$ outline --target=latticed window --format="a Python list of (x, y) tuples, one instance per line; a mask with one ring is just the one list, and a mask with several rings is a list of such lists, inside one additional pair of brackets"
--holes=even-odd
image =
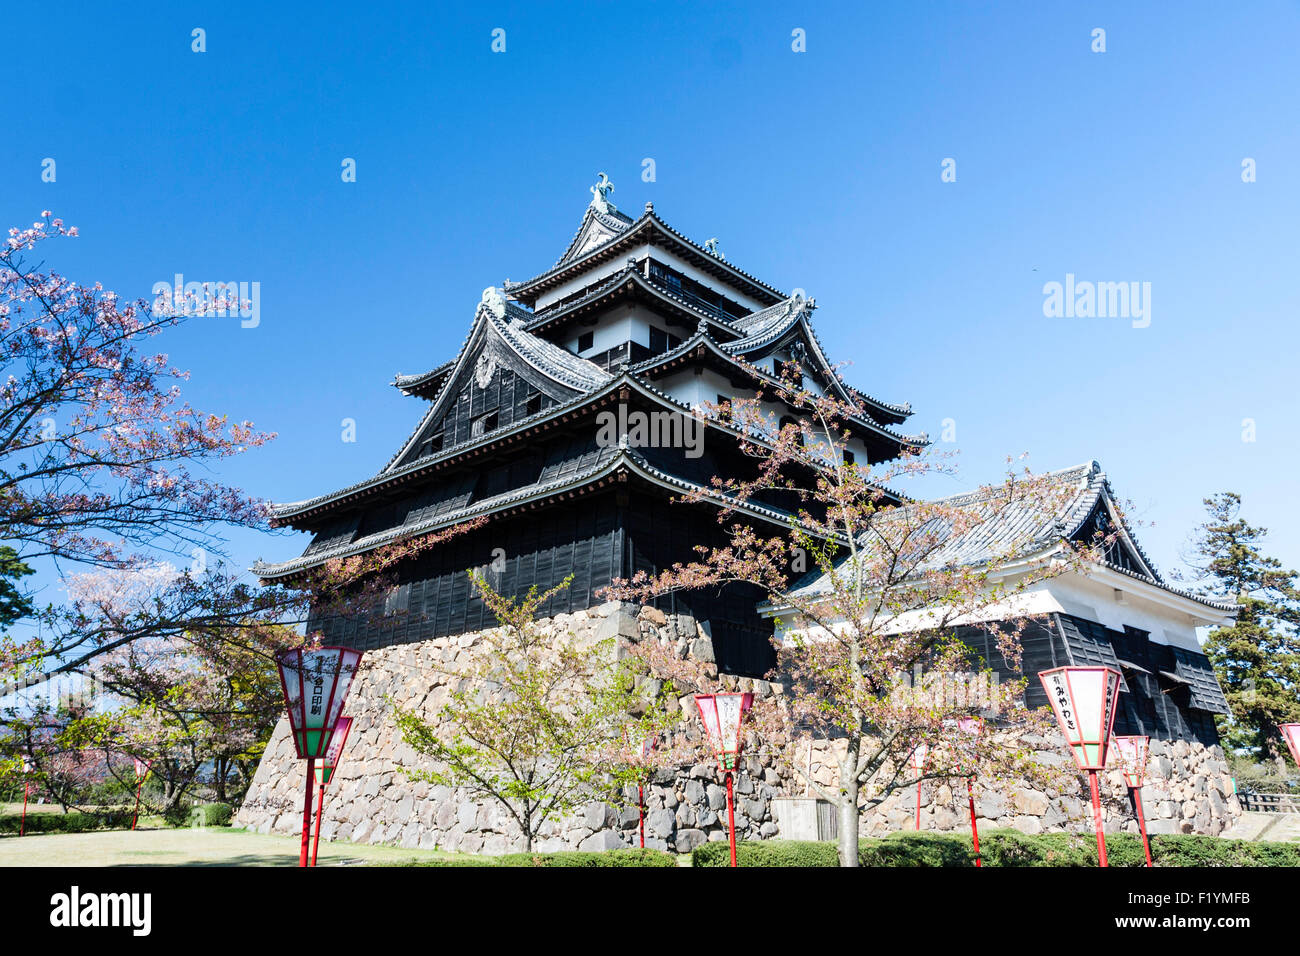
[(480, 416), (474, 419), (471, 425), (471, 437), (477, 438), (497, 428), (498, 422), (498, 413), (494, 411)]

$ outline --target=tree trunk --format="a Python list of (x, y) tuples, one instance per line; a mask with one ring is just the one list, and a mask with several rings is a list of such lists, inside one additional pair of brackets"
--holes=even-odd
[(226, 777), (229, 772), (229, 762), (224, 759), (217, 759), (214, 763), (214, 801), (220, 803), (227, 803)]
[(859, 820), (858, 805), (859, 785), (852, 773), (845, 774), (842, 770), (842, 781), (839, 791), (838, 816), (838, 854), (841, 867), (856, 867), (860, 866), (858, 852)]

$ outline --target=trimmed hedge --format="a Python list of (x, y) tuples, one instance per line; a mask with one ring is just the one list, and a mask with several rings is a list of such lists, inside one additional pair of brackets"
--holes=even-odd
[[(1254, 842), (1193, 835), (1156, 835), (1149, 837), (1154, 865), (1178, 867), (1300, 866), (1300, 844)], [(1053, 833), (1030, 836), (1015, 830), (991, 830), (980, 834), (981, 865), (1000, 867), (1090, 867), (1098, 865), (1095, 837), (1090, 834)], [(975, 858), (970, 838), (954, 834), (899, 832), (882, 839), (862, 840), (859, 845), (859, 865), (885, 867), (974, 866)], [(742, 841), (736, 846), (739, 866), (796, 867), (837, 866), (837, 847), (830, 842), (766, 841)], [(1125, 833), (1106, 836), (1108, 864), (1118, 867), (1140, 867), (1146, 864), (1140, 837)], [(692, 852), (692, 866), (728, 866), (731, 861), (727, 842), (710, 842)]]
[(565, 851), (549, 853), (516, 853), (496, 857), (472, 856), (456, 859), (438, 859), (406, 862), (398, 865), (447, 867), (468, 866), (497, 867), (678, 867), (677, 857), (673, 854), (656, 850), (626, 849), (601, 852)]
[[(83, 832), (102, 829), (121, 829), (130, 827), (132, 816), (130, 811), (113, 810), (100, 813), (87, 813), (77, 812), (61, 813), (41, 812), (27, 814), (25, 829), (25, 834), (48, 833), (66, 833)], [(18, 835), (21, 823), (21, 814), (0, 815), (0, 833)]]
[(209, 803), (207, 804), (187, 804), (179, 805), (164, 811), (164, 819), (167, 824), (173, 827), (209, 826), (214, 827), (224, 827), (229, 825), (233, 815), (233, 810), (229, 805), (220, 803)]

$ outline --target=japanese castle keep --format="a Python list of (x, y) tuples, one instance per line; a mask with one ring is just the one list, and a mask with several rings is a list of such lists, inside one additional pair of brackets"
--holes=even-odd
[[(633, 219), (611, 202), (612, 185), (602, 173), (576, 232), (556, 264), (530, 279), (483, 291), (458, 354), (428, 371), (398, 376), (393, 384), (412, 400), (415, 428), (378, 475), (339, 490), (275, 508), (274, 521), (314, 535), (300, 558), (253, 568), (263, 581), (281, 581), (326, 562), (481, 518), (483, 524), (407, 561), (384, 605), (367, 616), (314, 615), (308, 627), (329, 642), (364, 649), (368, 664), (347, 702), (354, 728), (324, 811), (323, 837), (477, 852), (507, 852), (517, 834), (498, 807), (402, 775), (418, 758), (401, 740), (386, 699), (434, 713), (448, 694), (446, 667), (494, 623), (465, 573), (478, 567), (499, 592), (513, 594), (575, 578), (544, 610), (543, 629), (606, 636), (654, 633), (677, 641), (761, 694), (774, 692), (761, 678), (773, 664), (772, 620), (759, 612), (765, 595), (744, 587), (669, 596), (646, 608), (604, 601), (598, 592), (612, 580), (691, 558), (694, 546), (723, 543), (712, 506), (672, 500), (718, 475), (747, 475), (754, 467), (728, 423), (692, 414), (702, 404), (754, 393), (756, 375), (774, 384), (784, 362), (796, 361), (810, 386), (862, 404), (847, 450), (858, 463), (881, 463), (926, 443), (906, 428), (911, 406), (873, 397), (843, 381), (813, 331), (814, 300), (783, 292), (727, 261), (713, 240), (698, 244), (661, 220), (650, 203)], [(1121, 519), (1105, 475), (1095, 462), (1056, 474), (1079, 491), (1052, 533), (1080, 538), (1119, 524), (1117, 542), (1095, 573), (1045, 582), (1035, 608), (1046, 622), (1025, 640), (1025, 671), (1066, 664), (1110, 664), (1125, 676), (1116, 732), (1152, 735), (1147, 797), (1150, 831), (1219, 833), (1240, 812), (1211, 718), (1227, 704), (1196, 639), (1196, 628), (1228, 620), (1232, 609), (1164, 583)], [(711, 764), (662, 773), (647, 791), (647, 844), (684, 850), (725, 834), (720, 788)], [(283, 719), (268, 747), (236, 823), (265, 831), (296, 832), (301, 824), (300, 774)], [(1005, 789), (976, 793), (979, 816), (1027, 831), (1088, 828), (1081, 794)], [(784, 780), (768, 757), (749, 756), (738, 779), (737, 834), (798, 836), (780, 827), (782, 800), (804, 796), (803, 784)], [(631, 846), (637, 817), (594, 803), (544, 834), (540, 849)], [(927, 829), (960, 829), (959, 807), (945, 786), (926, 786), (923, 801)], [(897, 795), (866, 816), (864, 834), (902, 827), (914, 811), (915, 793)], [(628, 441), (627, 429), (601, 429), (612, 412), (677, 429), (670, 440)], [(744, 512), (751, 521), (784, 528), (787, 503), (775, 497), (748, 502)], [(1125, 805), (1106, 810), (1115, 827), (1129, 821)], [(822, 754), (807, 754), (815, 775)]]

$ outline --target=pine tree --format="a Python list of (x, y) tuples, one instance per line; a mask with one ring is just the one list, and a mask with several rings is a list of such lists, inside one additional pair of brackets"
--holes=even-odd
[(7, 630), (11, 625), (31, 614), (33, 609), (31, 597), (19, 586), (20, 579), (33, 573), (33, 569), (23, 562), (16, 551), (7, 545), (0, 545), (0, 634)]
[(1257, 758), (1277, 758), (1283, 751), (1277, 724), (1300, 720), (1300, 593), (1296, 586), (1297, 571), (1285, 569), (1281, 562), (1264, 554), (1259, 547), (1268, 530), (1250, 525), (1240, 517), (1241, 495), (1225, 491), (1205, 500), (1209, 520), (1199, 527), (1195, 550), (1201, 579), (1207, 582), (1206, 592), (1230, 596), (1240, 606), (1235, 624), (1213, 630), (1204, 648), (1215, 667), (1232, 711), (1231, 722), (1220, 727), (1220, 734), (1232, 745), (1253, 752)]

